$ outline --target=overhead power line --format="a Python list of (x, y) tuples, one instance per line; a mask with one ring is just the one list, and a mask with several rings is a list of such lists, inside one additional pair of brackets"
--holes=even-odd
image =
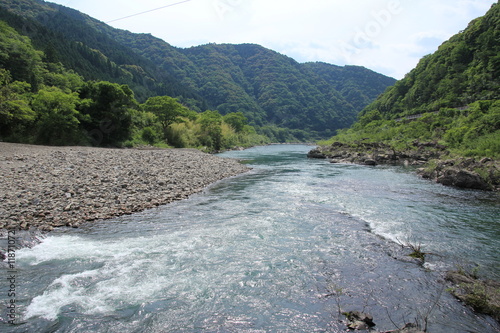
[(193, 0), (185, 0), (183, 1), (182, 1), (168, 5), (153, 9), (138, 13), (134, 14), (124, 17), (120, 18), (105, 22), (106, 24), (118, 21), (145, 14), (151, 12), (160, 10), (165, 8), (174, 6), (189, 2)]

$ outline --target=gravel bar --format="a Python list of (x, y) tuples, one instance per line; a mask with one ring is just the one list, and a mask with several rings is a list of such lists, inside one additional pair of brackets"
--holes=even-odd
[(68, 226), (77, 227), (84, 222), (112, 218), (122, 215), (130, 214), (186, 198), (192, 194), (202, 191), (206, 186), (224, 178), (234, 176), (250, 170), (236, 160), (223, 158), (207, 154), (194, 149), (112, 149), (85, 147), (51, 147), (4, 143), (0, 143), (0, 229), (19, 229), (26, 230), (34, 228), (44, 231), (50, 231), (57, 227)]

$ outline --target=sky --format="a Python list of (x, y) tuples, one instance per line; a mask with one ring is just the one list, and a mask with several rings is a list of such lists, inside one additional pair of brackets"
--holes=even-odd
[(299, 62), (319, 61), (339, 65), (359, 65), (400, 80), (414, 67), (422, 57), (437, 50), (438, 46), (455, 34), (465, 29), (470, 21), (485, 14), (496, 0), (288, 0), (95, 0), (50, 0), (56, 3), (76, 9), (114, 27), (137, 33), (149, 33), (177, 47), (185, 48), (210, 43), (255, 43), (288, 56)]

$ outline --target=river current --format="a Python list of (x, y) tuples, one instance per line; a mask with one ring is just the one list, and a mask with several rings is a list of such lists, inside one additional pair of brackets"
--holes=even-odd
[[(3, 314), (0, 332), (340, 332), (346, 329), (343, 311), (361, 311), (373, 315), (377, 331), (391, 330), (410, 321), (428, 325), (428, 332), (499, 332), (499, 326), (490, 318), (476, 314), (449, 294), (443, 272), (460, 267), (477, 270), (484, 277), (500, 279), (500, 195), (493, 193), (448, 188), (422, 179), (403, 167), (343, 165), (305, 158), (312, 146), (298, 145), (274, 145), (224, 153), (223, 157), (242, 159), (254, 169), (249, 172), (217, 183), (188, 199), (133, 215), (86, 225), (79, 229), (62, 229), (54, 231), (39, 244), (16, 252), (16, 326), (7, 325)], [(423, 267), (407, 256), (409, 252), (401, 243), (419, 244), (428, 255)], [(2, 315), (7, 307), (8, 271), (2, 267)]]

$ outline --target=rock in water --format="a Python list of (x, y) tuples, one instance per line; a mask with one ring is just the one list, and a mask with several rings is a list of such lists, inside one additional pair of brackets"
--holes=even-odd
[(371, 315), (367, 314), (357, 311), (352, 311), (354, 312), (349, 312), (345, 314), (347, 318), (348, 322), (347, 327), (352, 330), (367, 330), (376, 325), (373, 321), (373, 317)]
[(421, 331), (418, 326), (418, 325), (411, 323), (407, 323), (403, 328), (395, 330), (383, 332), (380, 333), (424, 333), (424, 331)]
[(485, 190), (489, 190), (490, 188), (489, 184), (482, 179), (477, 173), (465, 170), (461, 170), (454, 168), (449, 168), (444, 171), (443, 175), (437, 178), (437, 182), (444, 185), (448, 185), (464, 188), (476, 189)]
[(308, 158), (312, 158), (325, 159), (327, 158), (326, 155), (321, 152), (320, 149), (317, 148), (312, 150), (307, 154)]

